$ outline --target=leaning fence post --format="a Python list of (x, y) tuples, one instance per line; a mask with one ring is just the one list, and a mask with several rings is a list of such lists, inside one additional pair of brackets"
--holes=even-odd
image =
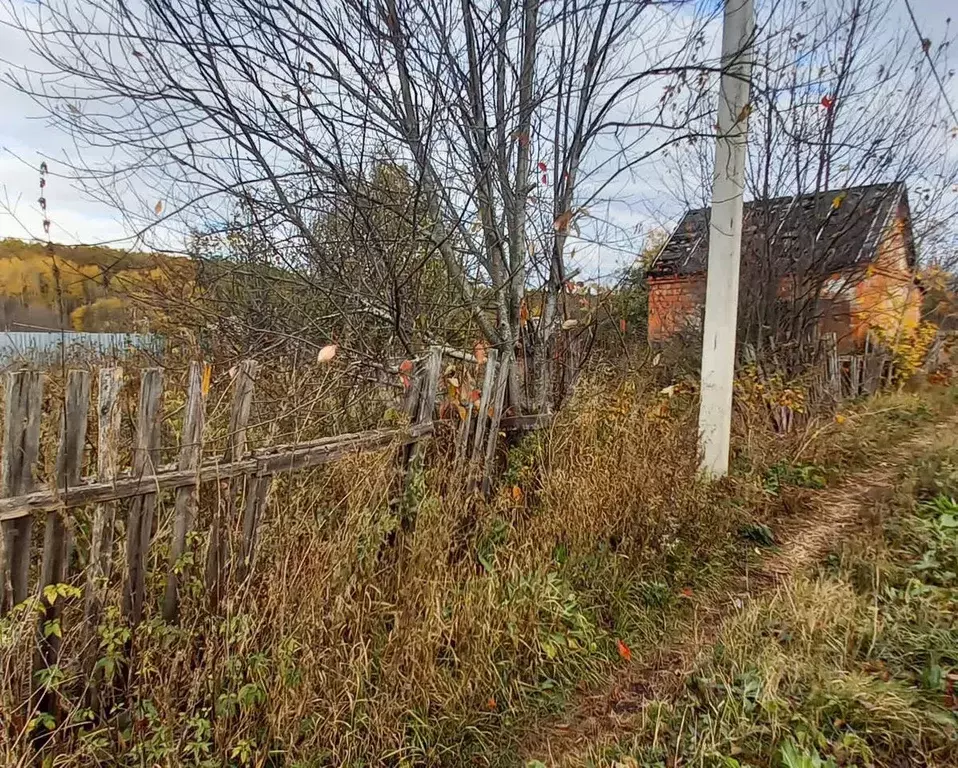
[(471, 455), (471, 461), (477, 461), (482, 450), (485, 428), (488, 418), (488, 410), (497, 371), (498, 350), (492, 349), (488, 353), (478, 408), (478, 413)]
[[(120, 392), (123, 384), (123, 368), (100, 368), (98, 375), (98, 404), (97, 479), (101, 482), (111, 481), (116, 477), (118, 469), (118, 447), (121, 424)], [(102, 592), (111, 572), (115, 517), (117, 501), (107, 501), (96, 505), (92, 521), (90, 555), (88, 564), (86, 614), (88, 623), (95, 625), (98, 620), (102, 598)]]
[[(32, 492), (35, 482), (34, 471), (38, 456), (43, 379), (40, 371), (20, 371), (6, 375), (5, 416), (2, 467), (0, 471), (0, 493), (8, 498)], [(0, 560), (0, 614), (27, 598), (33, 515), (29, 514), (2, 524)]]
[[(432, 423), (442, 366), (442, 352), (440, 347), (435, 346), (430, 348), (426, 361), (416, 411), (415, 426), (422, 426)], [(423, 444), (420, 440), (414, 444), (411, 458), (413, 462), (421, 461), (424, 450)]]
[[(66, 495), (80, 482), (83, 454), (85, 445), (90, 394), (90, 376), (87, 371), (72, 370), (68, 373), (56, 464), (56, 487), (65, 489)], [(68, 576), (69, 555), (71, 547), (72, 530), (67, 520), (68, 512), (64, 509), (47, 513), (44, 534), (44, 544), (40, 578), (40, 589), (65, 582)], [(41, 618), (38, 654), (35, 660), (35, 670), (55, 664), (60, 647), (60, 632), (46, 630), (46, 624), (59, 620), (63, 602), (53, 602), (44, 601), (44, 612)], [(45, 711), (50, 711), (50, 706), (44, 706)]]
[(491, 488), (491, 480), (496, 448), (498, 440), (499, 426), (501, 421), (512, 360), (511, 356), (507, 353), (499, 367), (499, 372), (496, 384), (483, 467), (482, 474), (482, 493), (487, 495)]
[[(202, 456), (203, 432), (205, 417), (205, 402), (210, 380), (210, 366), (201, 362), (193, 362), (190, 366), (184, 420), (177, 466), (179, 470), (195, 470), (199, 467)], [(197, 502), (198, 484), (177, 488), (174, 505), (174, 524), (167, 581), (162, 614), (166, 621), (175, 621), (178, 612), (179, 562), (185, 551), (187, 535), (193, 525)]]
[[(404, 407), (411, 420), (411, 427), (415, 428), (432, 423), (442, 364), (442, 352), (440, 347), (431, 347), (425, 361), (418, 367), (410, 387), (414, 392), (408, 392)], [(403, 484), (403, 498), (407, 497), (412, 480), (422, 463), (424, 447), (420, 437), (411, 445), (406, 445), (402, 452), (402, 466), (404, 471)]]
[[(126, 553), (127, 575), (123, 598), (123, 611), (133, 625), (138, 624), (142, 616), (142, 609), (145, 596), (145, 562), (150, 542), (156, 497), (156, 493), (147, 493), (135, 498), (130, 507), (127, 523)], [(139, 397), (133, 468), (133, 476), (138, 477), (149, 474), (155, 474), (160, 443), (160, 425), (162, 398), (162, 370), (158, 368), (143, 369)]]

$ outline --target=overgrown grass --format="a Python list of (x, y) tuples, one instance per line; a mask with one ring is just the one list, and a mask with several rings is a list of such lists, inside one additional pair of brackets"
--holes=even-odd
[[(729, 481), (709, 487), (697, 475), (694, 398), (687, 392), (668, 397), (635, 381), (583, 386), (549, 433), (529, 437), (511, 449), (503, 482), (488, 502), (469, 495), (463, 475), (444, 467), (438, 449), (403, 499), (393, 451), (348, 458), (327, 469), (277, 480), (253, 577), (213, 611), (200, 583), (204, 535), (196, 535), (182, 565), (188, 582), (182, 620), (174, 627), (157, 616), (164, 581), (154, 576), (146, 621), (130, 630), (113, 608), (99, 627), (83, 627), (82, 602), (73, 592), (60, 597), (65, 607), (62, 663), (43, 682), (55, 695), (57, 710), (51, 720), (25, 704), (37, 622), (27, 607), (0, 622), (0, 754), (5, 765), (26, 764), (40, 744), (50, 765), (271, 766), (516, 765), (518, 744), (544, 715), (562, 709), (576, 692), (608, 678), (625, 657), (638, 656), (686, 625), (689, 595), (720, 591), (780, 509), (780, 497), (806, 465), (833, 466), (869, 442), (876, 422), (903, 435), (932, 413), (923, 400), (896, 401), (885, 410), (873, 400), (844, 423), (787, 437), (775, 436), (757, 417), (737, 423), (738, 471)], [(755, 680), (783, 659), (772, 627), (800, 621), (795, 604), (816, 609), (816, 627), (799, 633), (800, 658), (841, 668), (871, 637), (834, 649), (829, 626), (851, 633), (870, 618), (870, 598), (846, 588), (807, 585), (793, 595), (745, 613), (740, 631), (763, 662)], [(742, 737), (709, 748), (730, 756), (732, 742), (745, 747), (785, 732), (785, 714), (751, 737), (743, 720), (765, 701), (783, 701), (806, 684), (785, 674), (756, 692), (746, 673), (747, 657), (729, 651), (702, 672), (703, 699), (685, 704), (687, 718), (735, 718)], [(873, 683), (848, 676), (828, 690), (845, 703), (871, 694), (866, 682), (905, 697), (908, 690), (894, 678)], [(677, 729), (683, 710), (661, 706), (660, 727)], [(159, 535), (152, 555), (159, 565), (168, 556)], [(767, 487), (769, 466), (778, 466), (775, 489)], [(887, 702), (889, 723), (905, 707)], [(97, 663), (93, 677), (84, 672), (83, 660)]]
[(678, 699), (651, 703), (631, 737), (597, 746), (575, 759), (585, 765), (662, 766), (666, 765), (823, 767), (836, 766), (955, 765), (958, 760), (958, 704), (954, 687), (958, 679), (958, 485), (958, 448), (950, 434), (942, 445), (934, 445), (903, 475), (899, 489), (880, 503), (872, 520), (874, 527), (846, 542), (839, 542), (818, 575), (800, 577), (744, 607), (724, 624), (721, 635)]

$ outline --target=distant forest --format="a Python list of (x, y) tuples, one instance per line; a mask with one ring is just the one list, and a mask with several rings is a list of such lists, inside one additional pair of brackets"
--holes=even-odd
[(128, 332), (149, 330), (149, 319), (136, 300), (137, 295), (169, 286), (172, 263), (185, 261), (155, 254), (132, 253), (104, 247), (53, 245), (51, 250), (48, 245), (10, 238), (0, 240), (0, 331), (69, 330), (103, 332)]

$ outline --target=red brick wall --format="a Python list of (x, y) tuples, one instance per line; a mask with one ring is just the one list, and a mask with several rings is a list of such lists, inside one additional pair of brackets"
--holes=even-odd
[(688, 329), (700, 327), (705, 298), (706, 280), (704, 273), (683, 277), (654, 278), (649, 280), (649, 308), (648, 337), (650, 342), (664, 342), (676, 334)]

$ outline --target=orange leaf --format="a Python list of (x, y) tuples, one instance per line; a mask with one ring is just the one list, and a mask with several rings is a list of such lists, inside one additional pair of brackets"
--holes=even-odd
[(458, 411), (461, 421), (465, 421), (467, 417), (467, 413), (466, 409), (462, 405), (458, 405)]
[(401, 374), (408, 374), (412, 372), (413, 368), (413, 361), (407, 359), (400, 364), (398, 369)]
[(474, 354), (478, 364), (484, 364), (487, 360), (487, 344), (482, 340), (476, 342), (474, 349)]
[(164, 204), (162, 200), (158, 200), (155, 205), (154, 208), (156, 215), (160, 215), (163, 210)]
[(486, 705), (489, 710), (493, 711), (497, 709), (497, 703), (495, 697), (489, 697), (487, 701)]
[(521, 501), (523, 494), (522, 489), (518, 486), (513, 486), (511, 490), (512, 497), (516, 501)]
[(627, 645), (620, 639), (617, 639), (616, 643), (618, 652), (621, 658), (627, 661), (630, 661), (632, 656), (631, 651)]
[(693, 590), (688, 587), (684, 587), (680, 592), (681, 596), (688, 598), (693, 597)]
[(572, 210), (568, 210), (556, 217), (554, 221), (554, 228), (556, 232), (563, 232), (567, 230), (571, 222), (573, 215)]
[(478, 389), (473, 389), (470, 394), (470, 398), (473, 403), (478, 403), (481, 398), (481, 391)]
[(619, 324), (620, 332), (624, 334), (626, 331), (626, 322), (625, 318), (621, 318), (619, 322)]

